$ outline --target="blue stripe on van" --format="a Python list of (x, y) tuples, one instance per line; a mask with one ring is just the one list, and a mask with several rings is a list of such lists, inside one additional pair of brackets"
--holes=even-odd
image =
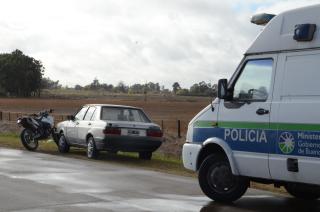
[(232, 150), (239, 151), (276, 154), (292, 155), (314, 157), (320, 157), (320, 131), (282, 131), (262, 129), (250, 129), (228, 128), (224, 128), (214, 127), (212, 128), (194, 128), (193, 137), (193, 141), (196, 143), (202, 143), (209, 138), (216, 137), (226, 141)]

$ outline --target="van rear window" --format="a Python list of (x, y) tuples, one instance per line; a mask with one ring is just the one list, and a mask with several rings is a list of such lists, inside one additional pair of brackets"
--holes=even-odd
[(120, 121), (135, 122), (139, 122), (150, 123), (151, 121), (149, 119), (141, 110), (137, 109), (126, 108), (116, 107), (102, 107), (101, 114), (101, 120)]

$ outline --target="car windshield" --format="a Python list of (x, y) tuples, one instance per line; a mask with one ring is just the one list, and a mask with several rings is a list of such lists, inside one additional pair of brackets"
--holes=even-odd
[(101, 120), (121, 121), (137, 122), (141, 122), (148, 123), (151, 121), (149, 119), (141, 110), (137, 109), (128, 108), (108, 107), (103, 107), (101, 113)]

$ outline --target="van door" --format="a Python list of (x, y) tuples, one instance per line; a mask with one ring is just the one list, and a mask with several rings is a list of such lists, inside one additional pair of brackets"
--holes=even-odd
[(268, 163), (268, 156), (270, 148), (271, 137), (272, 135), (268, 132), (270, 120), (273, 85), (277, 59), (277, 55), (268, 55), (247, 57), (239, 67), (237, 71), (229, 82), (228, 87), (230, 94), (230, 100), (224, 100), (220, 101), (218, 121), (218, 126), (224, 129), (224, 139), (229, 145), (233, 151), (233, 155), (240, 175), (257, 177), (262, 178), (270, 178)]
[(272, 124), (278, 131), (270, 157), (270, 172), (273, 179), (287, 181), (315, 184), (320, 184), (320, 114), (319, 110), (320, 106), (320, 69), (320, 50), (315, 51), (309, 51), (285, 53), (279, 55), (279, 62), (275, 86), (274, 99), (276, 100), (271, 104), (275, 111), (271, 115), (271, 120)]

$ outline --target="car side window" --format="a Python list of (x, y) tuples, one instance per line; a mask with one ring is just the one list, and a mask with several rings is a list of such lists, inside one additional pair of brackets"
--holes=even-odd
[(91, 119), (95, 110), (95, 107), (90, 107), (87, 112), (84, 118), (85, 122), (86, 121), (92, 120)]
[(90, 120), (94, 121), (95, 119), (96, 121), (96, 116), (98, 112), (97, 113), (98, 109), (97, 111), (96, 107), (92, 115)]
[(233, 95), (233, 100), (256, 101), (264, 101), (268, 98), (270, 90), (272, 76), (273, 64), (273, 59), (258, 59), (256, 60), (251, 60), (247, 61), (243, 69), (234, 86)]
[(83, 120), (84, 117), (88, 109), (88, 107), (84, 107), (75, 115), (75, 119), (78, 120)]

